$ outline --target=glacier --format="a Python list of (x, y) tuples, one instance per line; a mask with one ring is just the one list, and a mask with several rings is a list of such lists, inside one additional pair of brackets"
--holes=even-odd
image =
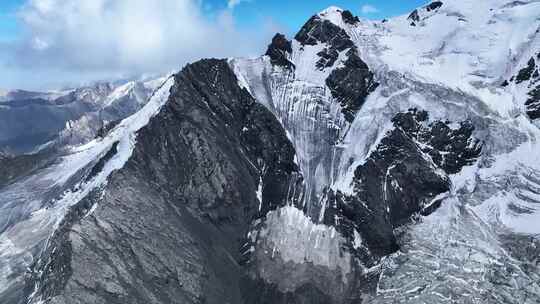
[[(147, 87), (156, 88), (138, 112), (100, 131), (86, 136), (85, 125), (93, 122), (87, 117), (68, 124), (62, 135), (80, 127), (76, 141), (67, 141), (61, 158), (0, 189), (0, 298), (9, 303), (219, 303), (463, 303), (540, 303), (540, 223), (540, 160), (538, 156), (540, 133), (537, 111), (540, 57), (540, 2), (496, 0), (437, 0), (404, 16), (381, 21), (363, 20), (335, 6), (314, 15), (292, 40), (276, 34), (264, 56), (252, 58), (230, 58), (225, 61), (204, 60), (188, 66), (175, 76), (157, 80)], [(108, 106), (138, 86), (134, 82), (116, 88), (104, 102)]]
[[(295, 69), (273, 65), (267, 57), (252, 59), (234, 59), (230, 62), (252, 94), (272, 111), (290, 133), (298, 154), (301, 170), (306, 179), (308, 216), (316, 224), (324, 217), (325, 192), (329, 189), (351, 194), (355, 169), (365, 163), (381, 140), (393, 127), (390, 121), (397, 113), (416, 108), (428, 111), (432, 119), (455, 121), (471, 120), (475, 127), (475, 136), (483, 143), (482, 155), (477, 163), (450, 177), (452, 186), (442, 203), (443, 209), (411, 225), (401, 238), (403, 243), (400, 253), (385, 258), (381, 263), (381, 276), (373, 303), (422, 303), (426, 302), (491, 303), (534, 303), (539, 300), (537, 271), (522, 272), (520, 264), (534, 265), (536, 259), (522, 261), (508, 252), (511, 238), (527, 240), (519, 243), (535, 253), (538, 234), (538, 180), (535, 173), (540, 165), (535, 152), (538, 148), (538, 124), (527, 117), (524, 106), (526, 87), (522, 85), (502, 86), (503, 81), (515, 75), (538, 51), (539, 3), (534, 1), (444, 1), (441, 7), (428, 12), (427, 7), (418, 9), (418, 19), (413, 26), (408, 15), (382, 22), (364, 20), (351, 24), (342, 18), (343, 10), (333, 6), (318, 14), (319, 19), (326, 20), (345, 30), (358, 49), (359, 55), (375, 73), (375, 79), (380, 85), (368, 98), (351, 123), (347, 123), (340, 111), (340, 106), (328, 91), (324, 81), (333, 69), (339, 69), (346, 60), (342, 52), (332, 68), (317, 69), (318, 53), (332, 42), (323, 41), (312, 47), (293, 39), (291, 52), (286, 55)], [(481, 283), (494, 274), (501, 276), (495, 280), (510, 280), (512, 276), (520, 277), (505, 290), (495, 288), (497, 282)], [(496, 270), (503, 265), (514, 268), (510, 273), (501, 273)], [(478, 256), (470, 270), (466, 265), (475, 251)], [(334, 254), (334, 265), (342, 264), (340, 254)], [(517, 290), (524, 290), (518, 298), (510, 297)], [(283, 239), (295, 238), (294, 229)], [(441, 263), (450, 263), (454, 268), (442, 268)], [(436, 277), (421, 274), (436, 271)], [(333, 245), (334, 249), (325, 249), (330, 254), (340, 245)], [(472, 273), (478, 274), (482, 279), (471, 278)], [(477, 293), (489, 289), (489, 294)], [(468, 220), (475, 228), (467, 227)], [(454, 261), (446, 261), (445, 255)]]

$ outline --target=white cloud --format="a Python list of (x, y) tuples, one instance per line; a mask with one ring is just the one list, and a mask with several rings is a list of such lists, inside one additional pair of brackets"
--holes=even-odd
[[(28, 80), (40, 73), (50, 76), (48, 81), (58, 76), (57, 83), (72, 80), (62, 78), (68, 75), (78, 75), (77, 79), (84, 78), (79, 75), (96, 75), (127, 76), (179, 69), (186, 63), (205, 57), (216, 57), (243, 56), (260, 54), (271, 37), (271, 32), (249, 32), (238, 30), (229, 11), (217, 12), (218, 16), (211, 21), (203, 15), (205, 11), (202, 0), (162, 0), (158, 1), (138, 0), (29, 0), (19, 11), (19, 19), (24, 35), (16, 45), (0, 45), (0, 69), (14, 71), (12, 75), (21, 75), (21, 81), (28, 89)], [(17, 82), (13, 77), (0, 77), (0, 86), (12, 85)], [(38, 83), (36, 87), (43, 86)]]
[(376, 7), (372, 5), (366, 4), (361, 7), (361, 10), (362, 14), (370, 14), (377, 13), (380, 11)]
[(228, 0), (228, 7), (229, 9), (233, 9), (238, 5), (244, 2), (249, 2), (252, 0)]

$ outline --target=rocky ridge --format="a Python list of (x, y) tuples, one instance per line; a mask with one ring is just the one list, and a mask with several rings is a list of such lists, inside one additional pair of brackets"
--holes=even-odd
[[(540, 9), (534, 1), (509, 6), (501, 0), (435, 2), (417, 11), (428, 16), (412, 27), (407, 15), (382, 23), (362, 20), (334, 6), (312, 17), (293, 40), (277, 34), (263, 57), (252, 59), (205, 60), (189, 65), (154, 92), (146, 107), (126, 119), (102, 128), (98, 137), (77, 148), (74, 153), (1, 189), (0, 196), (20, 204), (3, 202), (0, 217), (2, 221), (0, 264), (0, 296), (11, 303), (75, 303), (405, 303), (444, 302), (536, 303), (540, 297), (536, 256), (538, 186), (537, 159), (533, 154), (540, 133), (522, 100), (535, 76), (529, 60), (534, 44), (527, 39), (514, 55), (520, 59), (503, 66), (508, 52), (494, 40), (489, 54), (474, 48), (477, 43), (510, 33), (500, 24), (538, 24), (522, 12)], [(63, 178), (44, 192), (25, 190), (58, 176), (61, 168)], [(524, 76), (520, 83), (511, 82), (501, 89), (501, 80), (515, 74)], [(461, 36), (476, 35), (475, 42), (461, 45)], [(474, 65), (460, 64), (471, 58), (478, 59)], [(412, 36), (418, 37), (414, 45), (407, 44)], [(449, 70), (448, 61), (457, 67)]]

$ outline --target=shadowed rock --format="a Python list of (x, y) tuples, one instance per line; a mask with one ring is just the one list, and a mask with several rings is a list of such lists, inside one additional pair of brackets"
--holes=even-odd
[(434, 1), (425, 7), (428, 12), (430, 12), (438, 9), (443, 6), (443, 2), (439, 1)]
[(345, 10), (341, 13), (343, 21), (346, 23), (353, 25), (360, 22), (360, 19), (356, 16), (354, 16), (349, 10)]
[(536, 65), (534, 58), (531, 58), (528, 62), (526, 67), (520, 70), (517, 75), (516, 78), (516, 82), (517, 84), (530, 80), (533, 75), (535, 71)]
[(378, 87), (378, 83), (374, 79), (374, 75), (366, 64), (356, 54), (356, 50), (352, 50), (348, 52), (348, 58), (345, 62), (343, 67), (335, 69), (326, 80), (326, 84), (330, 89), (333, 96), (341, 105), (343, 113), (347, 121), (352, 123), (357, 112), (365, 102), (366, 98)]
[[(441, 200), (435, 200), (437, 196), (450, 190), (450, 182), (447, 175), (459, 172), (463, 166), (471, 164), (480, 154), (481, 146), (472, 136), (472, 126), (467, 122), (462, 122), (459, 129), (451, 129), (446, 123), (439, 121), (428, 123), (428, 112), (412, 109), (407, 112), (399, 113), (392, 119), (395, 129), (387, 133), (375, 150), (362, 165), (355, 170), (354, 185), (354, 195), (346, 195), (339, 192), (329, 192), (329, 207), (325, 214), (325, 223), (337, 227), (354, 245), (355, 229), (366, 243), (367, 248), (351, 246), (351, 251), (356, 253), (357, 257), (367, 265), (378, 263), (378, 259), (398, 250), (397, 240), (393, 230), (406, 223), (419, 214), (428, 215), (441, 206)], [(435, 161), (429, 155), (439, 155), (438, 152), (446, 156), (441, 160)], [(431, 146), (426, 151), (425, 146)]]
[(529, 91), (529, 98), (525, 103), (527, 114), (531, 119), (536, 119), (540, 118), (540, 86), (536, 86), (530, 93)]
[[(247, 91), (238, 86), (236, 77), (225, 60), (204, 60), (188, 66), (175, 77), (176, 82), (167, 103), (148, 125), (139, 131), (136, 146), (132, 156), (122, 169), (114, 172), (103, 189), (97, 189), (70, 210), (39, 260), (27, 282), (28, 293), (36, 290), (35, 296), (52, 303), (244, 303), (242, 281), (246, 274), (240, 263), (243, 259), (241, 250), (250, 222), (263, 214), (286, 203), (290, 183), (296, 181), (297, 175), (293, 148), (280, 124), (268, 110), (254, 101)], [(261, 202), (257, 201), (256, 193), (262, 179), (263, 197)]]
[(294, 64), (289, 61), (287, 54), (292, 54), (292, 48), (291, 41), (287, 40), (285, 36), (279, 33), (273, 37), (272, 42), (268, 47), (267, 51), (265, 55), (269, 56), (271, 60), (272, 64), (282, 66), (288, 68), (294, 68)]

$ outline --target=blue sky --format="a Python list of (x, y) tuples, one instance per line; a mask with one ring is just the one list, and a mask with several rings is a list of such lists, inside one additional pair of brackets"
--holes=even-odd
[[(377, 0), (369, 1), (347, 0), (306, 0), (302, 1), (288, 0), (253, 0), (244, 2), (236, 6), (234, 13), (237, 21), (240, 25), (248, 27), (255, 26), (260, 23), (260, 19), (271, 18), (278, 24), (285, 26), (289, 32), (295, 32), (314, 14), (332, 5), (350, 10), (354, 14), (364, 18), (375, 19), (382, 19), (407, 13), (429, 1), (423, 0)], [(226, 7), (226, 1), (220, 0), (210, 0), (209, 3), (214, 7)], [(366, 14), (362, 14), (362, 7), (367, 5), (376, 8), (377, 12)]]
[(17, 19), (15, 15), (16, 10), (22, 4), (23, 0), (0, 0), (0, 41), (7, 40), (16, 39), (18, 32), (18, 24)]
[(408, 13), (429, 1), (423, 0), (355, 0), (309, 0), (303, 1), (267, 0), (0, 0), (0, 90), (17, 88), (40, 90), (80, 85), (100, 80), (111, 80), (145, 74), (161, 73), (179, 69), (185, 64), (204, 57), (252, 56), (261, 54), (273, 35), (277, 31), (293, 36), (310, 16), (332, 5), (348, 9), (362, 18), (381, 19)]
[[(234, 13), (235, 20), (240, 27), (249, 28), (259, 26), (261, 21), (270, 20), (281, 26), (290, 33), (299, 29), (302, 25), (311, 15), (324, 9), (331, 5), (335, 5), (350, 10), (355, 14), (365, 18), (376, 19), (381, 19), (407, 13), (417, 7), (426, 3), (426, 0), (375, 0), (369, 1), (347, 0), (308, 0), (304, 1), (278, 0), (251, 0), (249, 1), (241, 1), (234, 9)], [(17, 39), (21, 32), (20, 25), (17, 19), (16, 13), (21, 6), (25, 4), (25, 0), (0, 0), (0, 41)], [(219, 11), (227, 8), (228, 4), (227, 0), (203, 0), (203, 6), (208, 15), (210, 19)], [(367, 5), (376, 8), (377, 12), (366, 14), (362, 14), (362, 7)]]

